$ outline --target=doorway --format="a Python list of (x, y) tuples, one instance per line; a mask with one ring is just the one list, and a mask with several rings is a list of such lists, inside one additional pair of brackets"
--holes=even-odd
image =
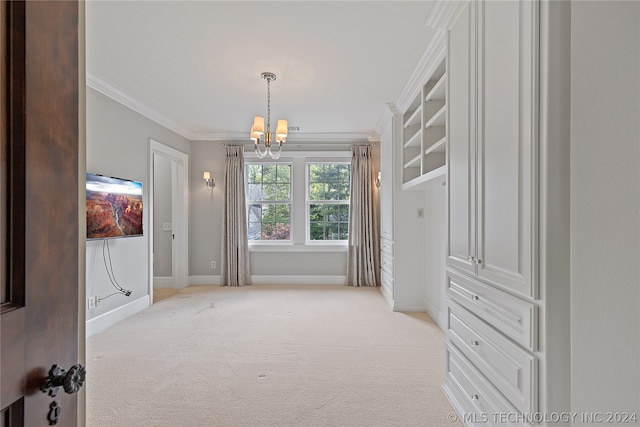
[(169, 290), (178, 290), (187, 286), (187, 263), (188, 237), (187, 233), (188, 209), (187, 195), (188, 155), (151, 139), (149, 152), (150, 166), (150, 212), (149, 241), (151, 258), (149, 276), (149, 287), (150, 305), (154, 300), (154, 291), (165, 293)]

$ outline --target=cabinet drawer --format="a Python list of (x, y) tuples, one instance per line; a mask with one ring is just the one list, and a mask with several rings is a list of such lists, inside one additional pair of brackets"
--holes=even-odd
[(393, 257), (385, 253), (381, 253), (381, 268), (382, 270), (387, 272), (389, 275), (393, 276), (393, 261), (394, 263)]
[(381, 270), (381, 286), (382, 286), (386, 289), (393, 295), (393, 282), (394, 284), (393, 276), (384, 270)]
[(383, 238), (382, 237), (381, 242), (380, 250), (382, 254), (386, 254), (392, 257), (394, 256), (394, 246), (393, 241), (388, 239)]
[(447, 296), (506, 335), (532, 352), (537, 349), (537, 307), (533, 304), (520, 299), (490, 286), (447, 269)]
[(515, 426), (531, 426), (524, 422), (525, 416), (518, 416), (519, 413), (515, 407), (508, 402), (500, 392), (487, 381), (455, 346), (447, 342), (446, 353), (446, 375), (444, 388), (445, 392), (457, 408), (464, 424), (468, 426), (502, 426), (506, 425)]
[(449, 299), (448, 304), (448, 311), (447, 334), (450, 340), (518, 410), (524, 413), (532, 413), (537, 412), (537, 358), (515, 344), (507, 338), (490, 327), (474, 315)]

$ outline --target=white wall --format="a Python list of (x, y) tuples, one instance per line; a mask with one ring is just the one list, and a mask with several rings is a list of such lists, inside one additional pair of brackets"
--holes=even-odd
[(445, 290), (446, 278), (446, 233), (447, 229), (446, 208), (446, 187), (441, 184), (446, 180), (443, 175), (442, 179), (437, 179), (425, 191), (425, 203), (424, 212), (425, 232), (424, 237), (425, 255), (424, 272), (425, 302), (426, 310), (432, 318), (444, 331), (446, 326), (446, 294)]
[[(110, 250), (113, 268), (116, 278), (122, 287), (132, 290), (131, 296), (115, 295), (101, 302), (98, 308), (87, 311), (87, 321), (136, 301), (146, 298), (148, 303), (149, 269), (150, 256), (149, 249), (149, 173), (148, 156), (150, 138), (163, 143), (183, 152), (189, 153), (189, 141), (91, 88), (87, 88), (86, 109), (87, 120), (86, 167), (88, 172), (136, 180), (143, 182), (143, 221), (144, 237), (114, 239), (110, 240)], [(86, 247), (86, 292), (87, 298), (95, 295), (106, 296), (116, 291), (109, 281), (103, 261), (102, 250), (102, 241), (88, 241)]]
[(640, 163), (640, 2), (579, 2), (572, 2), (571, 103), (571, 376), (571, 408), (573, 412), (591, 411), (640, 411)]

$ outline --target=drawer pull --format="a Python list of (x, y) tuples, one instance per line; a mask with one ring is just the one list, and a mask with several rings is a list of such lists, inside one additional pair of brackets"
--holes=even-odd
[(473, 394), (470, 396), (471, 400), (479, 400), (479, 395), (475, 394)]
[(477, 346), (479, 345), (479, 341), (475, 340), (471, 340), (471, 346)]

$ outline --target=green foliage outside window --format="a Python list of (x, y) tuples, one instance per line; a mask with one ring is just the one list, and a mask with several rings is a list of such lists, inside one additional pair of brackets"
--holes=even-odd
[(246, 179), (248, 214), (248, 240), (290, 240), (291, 212), (291, 165), (278, 163), (270, 164), (246, 164)]
[(346, 163), (308, 163), (308, 172), (309, 230), (311, 241), (332, 240), (348, 240), (350, 182), (350, 165)]

